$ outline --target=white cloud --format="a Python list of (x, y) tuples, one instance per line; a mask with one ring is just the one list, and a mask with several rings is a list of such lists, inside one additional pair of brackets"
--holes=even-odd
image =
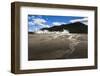
[(78, 19), (70, 20), (71, 23), (80, 22), (84, 24), (88, 25), (88, 18), (81, 18), (83, 19)]
[(28, 22), (29, 25), (34, 25), (34, 22)]
[(31, 18), (35, 18), (35, 16), (31, 16)]
[(44, 23), (48, 22), (44, 19), (40, 18), (35, 18), (37, 19), (33, 19), (34, 24), (39, 25), (44, 27), (48, 27), (50, 26)]
[(30, 20), (35, 18), (35, 16), (28, 16), (29, 21)]
[(54, 22), (51, 24), (58, 26), (63, 24), (67, 24), (64, 22)]
[(51, 27), (49, 25), (45, 24), (41, 24), (41, 26), (46, 27)]
[(39, 18), (35, 18), (37, 19), (33, 19), (33, 22), (36, 24), (40, 25), (47, 22), (46, 21), (46, 20)]

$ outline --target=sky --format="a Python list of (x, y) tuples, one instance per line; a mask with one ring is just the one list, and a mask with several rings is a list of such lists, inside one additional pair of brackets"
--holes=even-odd
[(87, 20), (89, 20), (85, 17), (81, 17), (71, 16), (60, 16), (46, 15), (28, 15), (28, 31), (31, 32), (35, 32), (43, 28), (47, 28), (55, 26), (59, 26), (63, 24), (67, 24), (77, 22), (84, 22), (82, 23), (87, 24)]

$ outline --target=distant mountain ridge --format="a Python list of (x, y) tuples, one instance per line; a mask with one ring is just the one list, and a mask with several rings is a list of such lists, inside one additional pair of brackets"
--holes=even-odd
[(53, 32), (54, 31), (60, 31), (67, 30), (71, 33), (87, 33), (88, 31), (88, 26), (80, 22), (74, 22), (76, 23), (65, 24), (58, 26), (54, 26), (49, 28), (45, 28), (39, 29), (43, 31), (46, 30)]

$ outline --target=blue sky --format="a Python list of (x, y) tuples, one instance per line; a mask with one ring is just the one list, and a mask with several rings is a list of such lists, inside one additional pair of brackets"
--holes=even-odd
[(68, 24), (74, 22), (80, 21), (84, 20), (85, 17), (81, 17), (71, 16), (59, 16), (45, 15), (28, 15), (28, 31), (30, 32), (34, 32), (40, 30), (42, 28), (48, 28), (54, 26), (59, 26), (63, 24)]

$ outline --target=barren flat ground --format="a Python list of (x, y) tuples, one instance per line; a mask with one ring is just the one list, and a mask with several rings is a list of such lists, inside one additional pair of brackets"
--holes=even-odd
[(31, 60), (43, 60), (58, 59), (70, 59), (83, 58), (87, 58), (88, 56), (88, 52), (87, 48), (88, 49), (87, 41), (88, 37), (87, 39), (87, 34), (29, 34), (28, 39), (28, 59)]

